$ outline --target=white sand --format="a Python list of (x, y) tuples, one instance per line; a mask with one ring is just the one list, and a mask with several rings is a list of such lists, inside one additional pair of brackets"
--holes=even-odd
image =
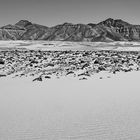
[[(114, 75), (110, 75), (110, 79), (108, 74), (102, 73), (94, 75), (93, 77), (87, 80), (81, 81), (69, 78), (67, 79), (48, 80), (41, 82), (32, 82), (32, 79), (28, 78), (0, 78), (0, 140), (140, 140), (140, 89), (140, 72), (132, 72), (130, 73), (121, 73)], [(127, 44), (126, 43), (122, 43), (118, 46), (118, 42), (108, 43), (104, 43), (100, 42), (96, 43), (82, 43), (60, 42), (32, 41), (0, 41), (0, 47), (22, 48), (22, 47), (30, 49), (54, 50), (77, 49), (101, 50), (104, 49), (113, 50), (127, 50), (122, 46)], [(135, 50), (140, 52), (139, 43), (134, 44), (126, 49), (131, 51)], [(103, 79), (99, 79), (99, 77), (103, 77)]]
[[(88, 80), (83, 81), (67, 79), (52, 80), (48, 80), (41, 82), (31, 82), (30, 79), (23, 78), (21, 79), (1, 78), (0, 81), (1, 88), (0, 91), (0, 140), (139, 140), (140, 138), (140, 85), (139, 87), (140, 79), (140, 72), (133, 72), (129, 73), (121, 73), (107, 78), (108, 75), (102, 73)], [(103, 76), (103, 80), (96, 78), (102, 76)]]
[(125, 51), (140, 51), (140, 42), (72, 42), (54, 41), (24, 41), (20, 40), (18, 41), (0, 41), (0, 49), (3, 48), (24, 48), (29, 49), (46, 50), (61, 50), (59, 51), (68, 50), (108, 50)]

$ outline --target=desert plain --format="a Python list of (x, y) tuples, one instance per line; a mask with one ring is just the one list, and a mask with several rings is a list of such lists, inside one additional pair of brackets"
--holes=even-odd
[(0, 83), (1, 87), (0, 92), (0, 139), (3, 140), (139, 140), (140, 138), (140, 85), (139, 87), (140, 79), (140, 42), (110, 42), (106, 43), (102, 42), (72, 42), (50, 41), (0, 41)]

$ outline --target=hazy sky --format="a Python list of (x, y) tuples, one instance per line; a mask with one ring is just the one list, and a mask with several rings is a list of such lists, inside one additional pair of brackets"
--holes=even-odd
[(17, 22), (22, 19), (26, 19), (32, 21), (32, 22), (42, 24), (47, 26), (51, 26), (62, 23), (66, 22), (77, 23), (97, 23), (110, 17), (113, 18), (120, 18), (134, 24), (140, 24), (140, 0), (0, 0), (0, 26), (2, 25), (9, 24), (13, 24)]

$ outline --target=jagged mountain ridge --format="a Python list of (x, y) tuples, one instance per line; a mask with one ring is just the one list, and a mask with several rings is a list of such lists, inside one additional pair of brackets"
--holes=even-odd
[(40, 40), (59, 41), (89, 41), (93, 42), (98, 41), (140, 41), (140, 25), (133, 25), (126, 22), (120, 19), (115, 20), (111, 18), (108, 19), (97, 24), (90, 23), (88, 24), (78, 24), (66, 23), (58, 25), (52, 27), (48, 27), (37, 24), (35, 24), (26, 20), (22, 20), (17, 23), (14, 25), (9, 24), (0, 28), (0, 40)]

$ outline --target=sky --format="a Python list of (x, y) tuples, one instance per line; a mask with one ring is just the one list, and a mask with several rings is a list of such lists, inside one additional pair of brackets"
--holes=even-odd
[(121, 19), (133, 24), (140, 24), (140, 0), (0, 0), (0, 26), (17, 23), (20, 20), (29, 20), (29, 21), (47, 26), (52, 26), (66, 22), (73, 23), (81, 23), (85, 24), (92, 23), (98, 23), (108, 18)]

